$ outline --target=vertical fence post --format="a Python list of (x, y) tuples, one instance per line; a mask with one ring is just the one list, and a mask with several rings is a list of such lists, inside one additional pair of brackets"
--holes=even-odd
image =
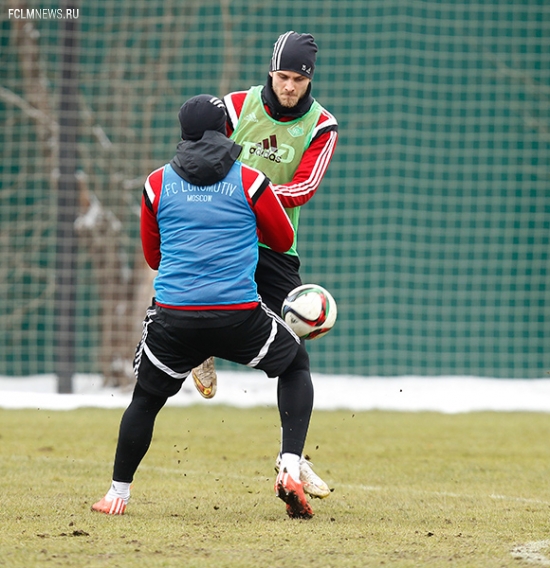
[[(56, 269), (56, 295), (55, 299), (56, 341), (55, 365), (58, 393), (71, 393), (73, 389), (73, 378), (76, 366), (75, 349), (76, 275), (77, 242), (74, 223), (78, 213), (77, 186), (76, 174), (77, 164), (78, 98), (78, 19), (68, 18), (62, 19), (59, 39), (61, 62), (61, 71), (59, 109), (59, 178), (57, 202)], [(68, 13), (68, 6), (63, 8), (64, 13)]]

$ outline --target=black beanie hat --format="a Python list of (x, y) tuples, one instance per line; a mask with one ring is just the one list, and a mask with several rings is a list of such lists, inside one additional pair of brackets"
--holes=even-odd
[(183, 104), (180, 109), (178, 115), (181, 127), (181, 135), (182, 139), (195, 141), (201, 139), (205, 131), (209, 130), (218, 131), (226, 135), (226, 125), (227, 117), (225, 105), (222, 101), (213, 95), (205, 94), (201, 94), (190, 99)]
[(318, 48), (311, 34), (299, 34), (293, 31), (289, 31), (284, 34), (280, 35), (275, 44), (271, 62), (270, 71), (286, 70), (295, 72), (309, 78), (313, 77), (315, 67), (316, 55)]

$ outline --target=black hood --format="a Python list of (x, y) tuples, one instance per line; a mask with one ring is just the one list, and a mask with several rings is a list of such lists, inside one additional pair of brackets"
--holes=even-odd
[(279, 120), (283, 117), (298, 118), (307, 113), (310, 109), (314, 101), (313, 97), (311, 95), (311, 81), (309, 84), (306, 92), (304, 96), (295, 107), (291, 108), (285, 107), (280, 104), (272, 87), (272, 77), (268, 74), (266, 83), (262, 90), (262, 102), (267, 105), (271, 113), (272, 118)]
[(196, 141), (188, 140), (179, 141), (176, 154), (170, 163), (178, 175), (190, 183), (197, 185), (211, 185), (225, 178), (227, 174), (240, 154), (242, 147), (229, 139), (222, 133), (215, 131), (206, 131), (201, 139)]

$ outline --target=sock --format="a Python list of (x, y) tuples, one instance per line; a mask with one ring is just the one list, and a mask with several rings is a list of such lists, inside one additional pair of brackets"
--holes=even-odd
[(295, 454), (289, 453), (283, 453), (281, 456), (280, 471), (284, 471), (286, 469), (287, 472), (295, 481), (300, 482), (300, 465), (299, 467), (300, 456)]
[(106, 495), (106, 500), (111, 501), (117, 498), (122, 498), (127, 505), (130, 497), (130, 483), (114, 481), (113, 479), (111, 487)]

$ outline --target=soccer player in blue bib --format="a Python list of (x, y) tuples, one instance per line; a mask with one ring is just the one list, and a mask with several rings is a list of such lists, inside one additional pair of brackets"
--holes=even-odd
[(313, 391), (299, 339), (289, 327), (260, 300), (254, 276), (258, 260), (258, 238), (280, 253), (291, 248), (295, 230), (265, 174), (236, 160), (242, 148), (226, 136), (226, 110), (223, 101), (210, 95), (199, 95), (186, 102), (179, 111), (182, 140), (172, 161), (147, 176), (142, 198), (141, 237), (145, 260), (158, 272), (154, 283), (155, 299), (146, 313), (141, 340), (137, 347), (134, 364), (137, 381), (131, 402), (122, 417), (115, 456), (111, 487), (105, 496), (92, 506), (92, 510), (117, 516), (125, 512), (134, 475), (152, 440), (155, 419), (169, 397), (176, 394), (193, 368), (209, 357), (214, 356), (262, 370), (270, 377), (279, 377), (278, 405), (282, 430), (282, 462), (275, 484), (275, 492), (285, 503), (289, 517), (309, 519), (313, 514), (300, 480), (299, 462), (304, 446), (313, 405)]

